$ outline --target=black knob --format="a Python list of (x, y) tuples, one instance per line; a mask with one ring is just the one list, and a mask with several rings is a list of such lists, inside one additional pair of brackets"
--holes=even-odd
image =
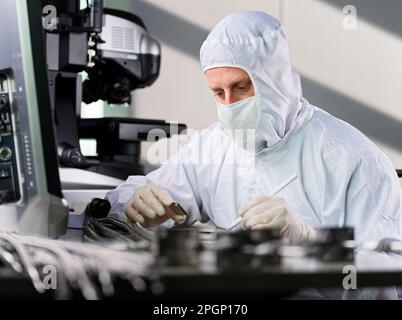
[(0, 110), (4, 108), (5, 106), (6, 108), (7, 102), (7, 98), (4, 97), (0, 97)]
[(105, 218), (107, 217), (110, 211), (111, 207), (110, 202), (104, 199), (100, 199), (96, 198), (91, 201), (88, 205), (85, 212), (87, 219), (92, 218), (98, 219)]

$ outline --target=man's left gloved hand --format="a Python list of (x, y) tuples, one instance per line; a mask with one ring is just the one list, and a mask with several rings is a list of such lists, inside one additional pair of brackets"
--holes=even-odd
[(287, 237), (294, 241), (305, 240), (310, 240), (314, 239), (315, 231), (309, 226), (300, 221), (298, 217), (289, 211), (288, 205), (285, 199), (277, 197), (270, 197), (264, 196), (255, 199), (244, 206), (239, 213), (243, 218), (243, 223), (246, 228), (255, 230), (256, 229), (278, 228), (283, 237)]

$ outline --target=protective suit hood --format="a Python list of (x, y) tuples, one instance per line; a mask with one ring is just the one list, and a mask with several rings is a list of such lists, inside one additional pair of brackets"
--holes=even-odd
[(218, 67), (235, 67), (240, 68), (247, 72), (253, 82), (254, 88), (259, 101), (258, 106), (261, 110), (261, 119), (256, 132), (256, 141), (257, 151), (267, 147), (271, 147), (277, 144), (293, 127), (299, 114), (303, 108), (303, 102), (301, 84), (299, 75), (293, 70), (290, 64), (288, 45), (285, 34), (280, 22), (276, 19), (262, 12), (256, 11), (234, 13), (226, 17), (215, 26), (201, 47), (200, 58), (203, 71)]

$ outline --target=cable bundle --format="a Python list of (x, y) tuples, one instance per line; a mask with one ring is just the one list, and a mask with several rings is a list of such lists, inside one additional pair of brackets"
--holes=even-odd
[(135, 290), (141, 292), (145, 291), (147, 286), (144, 277), (154, 262), (154, 257), (147, 248), (149, 247), (149, 242), (140, 242), (134, 247), (132, 242), (128, 244), (122, 241), (112, 241), (109, 245), (104, 242), (98, 243), (81, 243), (48, 239), (36, 237), (0, 232), (0, 263), (10, 267), (16, 272), (29, 277), (36, 291), (42, 294), (46, 292), (46, 286), (44, 282), (43, 267), (50, 266), (57, 272), (57, 287), (56, 294), (58, 299), (67, 299), (71, 296), (72, 290), (79, 290), (85, 299), (94, 300), (99, 299), (103, 296), (110, 297), (115, 294), (114, 280), (118, 278), (124, 280), (129, 281)]

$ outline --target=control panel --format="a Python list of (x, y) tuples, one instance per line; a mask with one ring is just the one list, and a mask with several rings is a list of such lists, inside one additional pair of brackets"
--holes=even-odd
[(13, 126), (12, 108), (11, 107), (9, 81), (7, 75), (0, 73), (0, 204), (14, 203), (20, 201), (20, 185), (18, 179), (17, 154), (15, 144), (15, 140)]

